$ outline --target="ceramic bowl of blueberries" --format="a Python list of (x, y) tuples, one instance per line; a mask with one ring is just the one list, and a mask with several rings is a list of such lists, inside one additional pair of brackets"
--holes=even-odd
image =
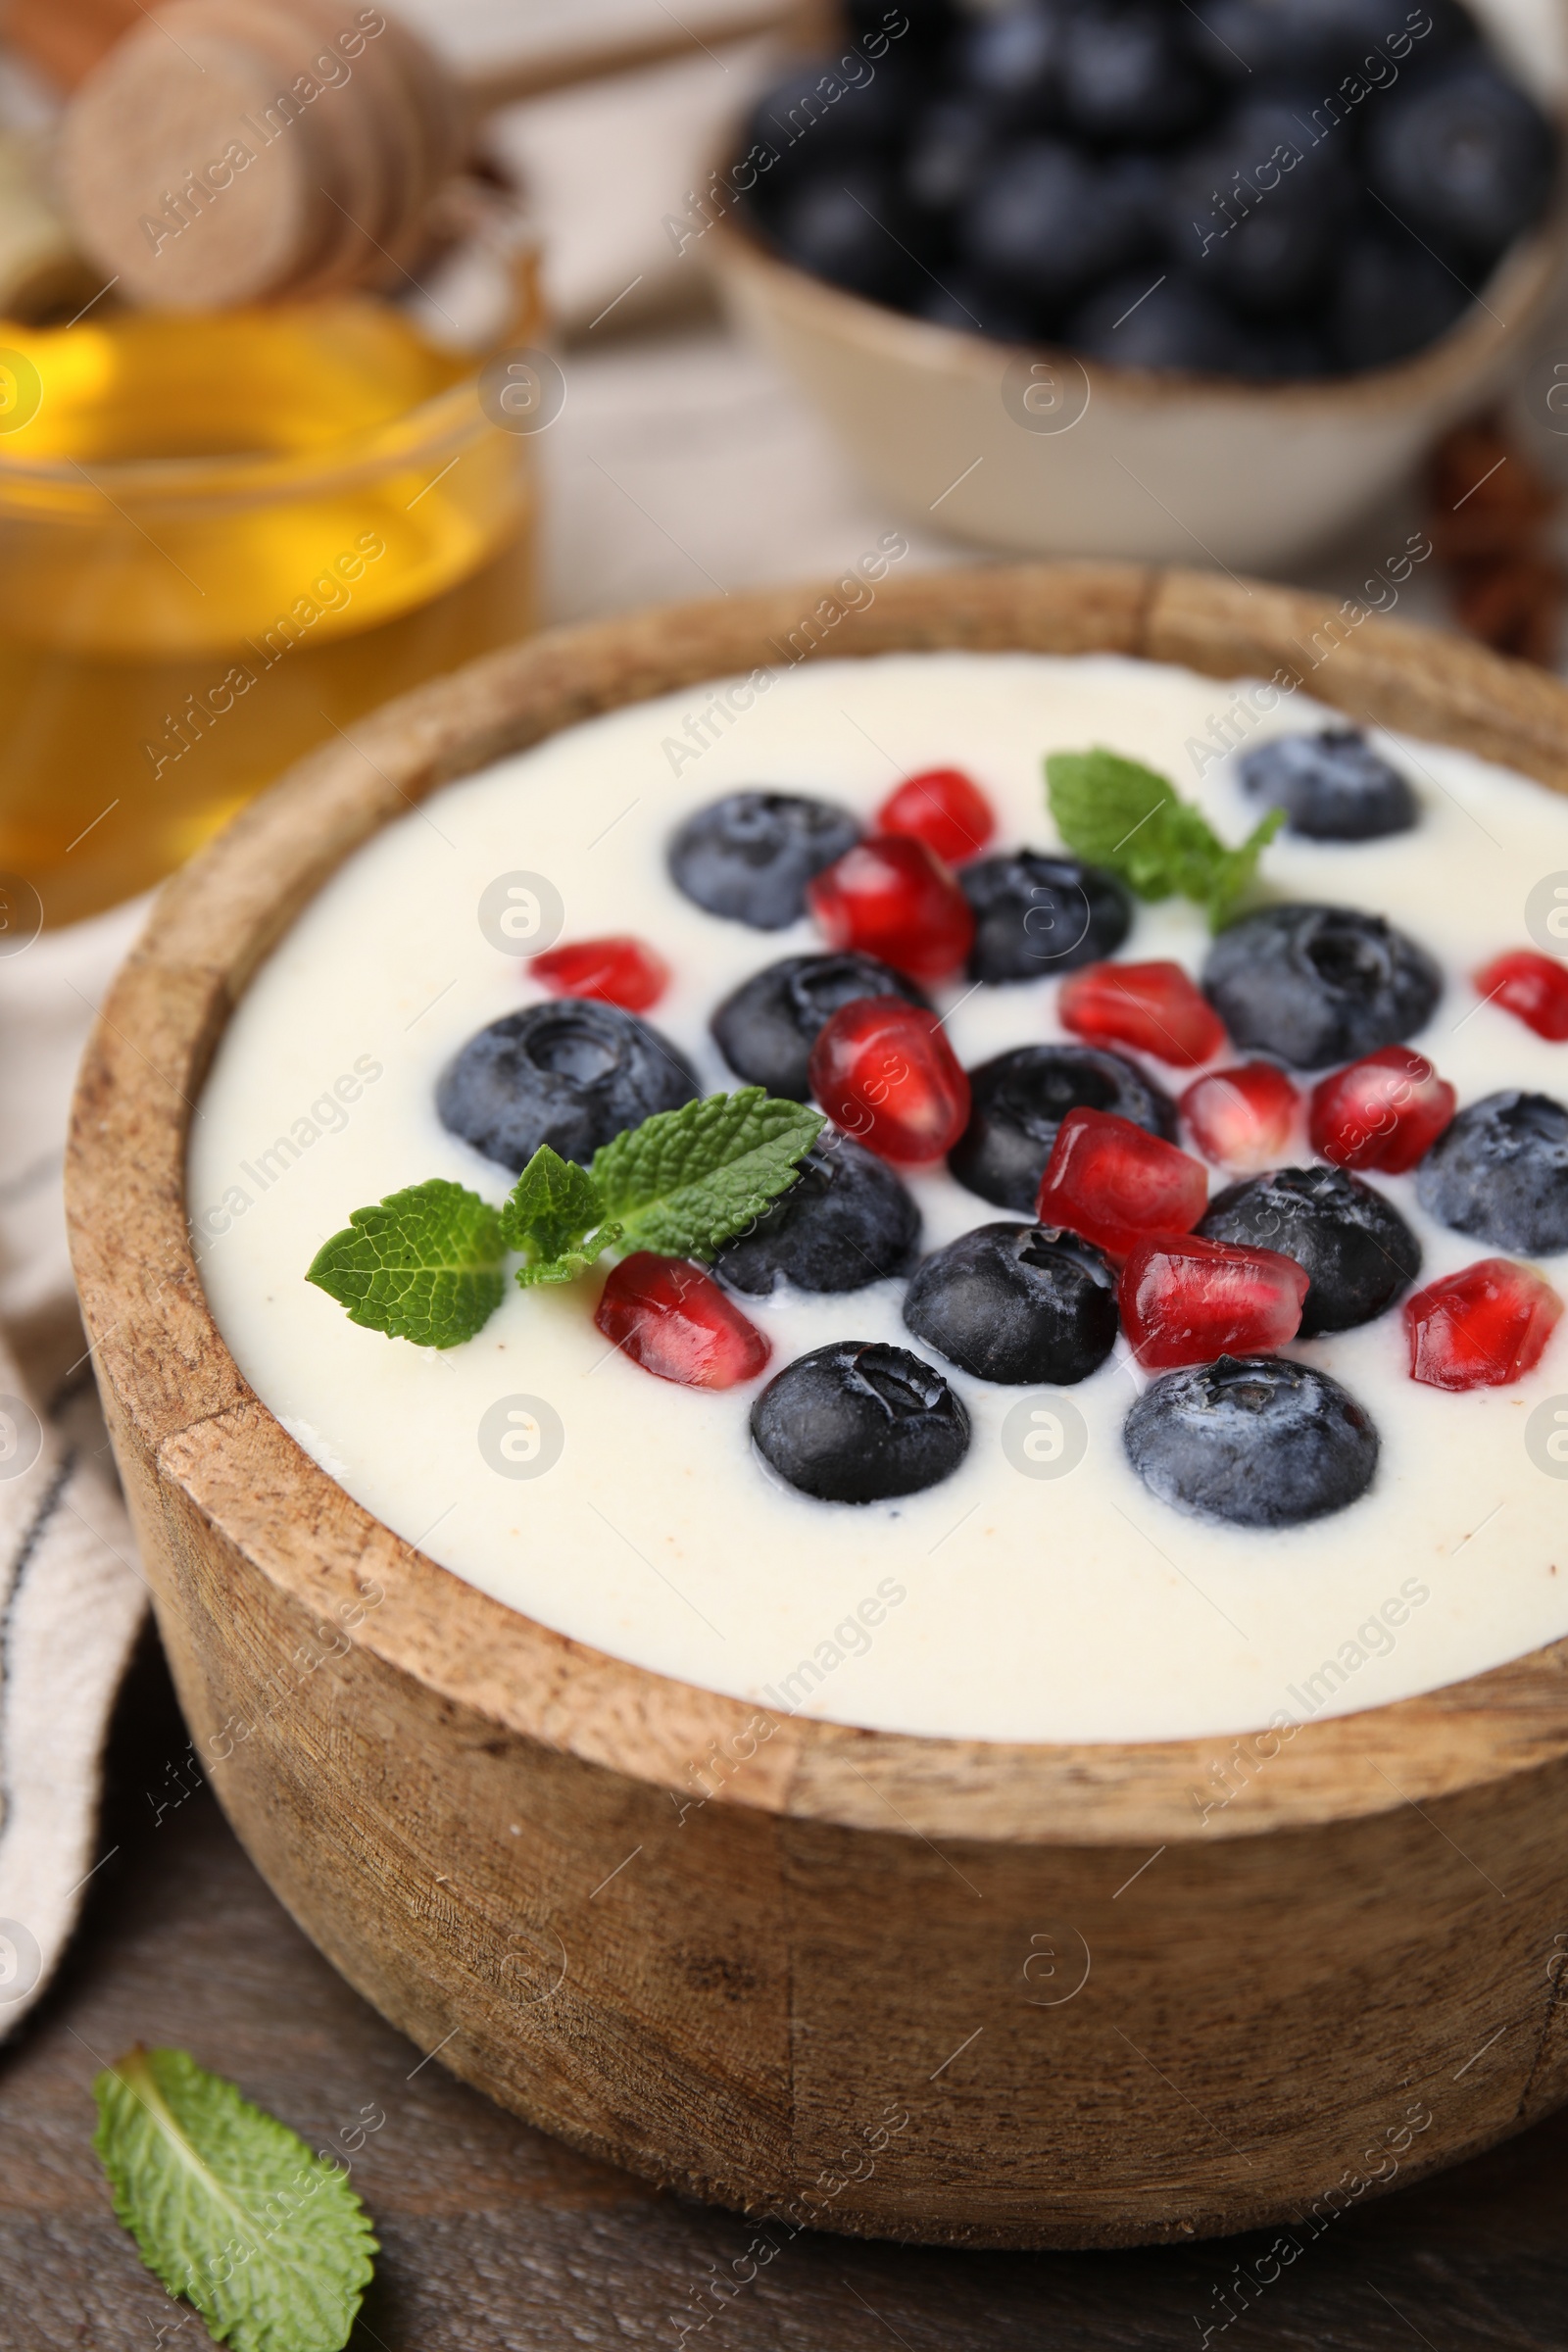
[(982, 9), (955, 0), (857, 0), (839, 47), (792, 66), (738, 129), (691, 223), (735, 314), (817, 403), (868, 479), (906, 515), (1002, 549), (1287, 568), (1397, 490), (1442, 429), (1492, 396), (1547, 312), (1562, 264), (1559, 118), (1568, 70), (1563, 12), (1518, 0), (1224, 0), (1196, 12), (1178, 0), (1015, 0)]
[[(1289, 2233), (1289, 2263), (1358, 2200), (1464, 2155), (1568, 2098), (1558, 1999), (1568, 1797), (1568, 1642), (1556, 1639), (1411, 1696), (1338, 1713), (1301, 1700), (1248, 1739), (950, 1737), (858, 1725), (570, 1638), (443, 1566), (351, 1493), (367, 1462), (326, 1467), (299, 1416), (273, 1413), (219, 1328), (220, 1254), (261, 1250), (263, 1188), (281, 1215), (382, 1115), (421, 1053), (386, 977), (409, 951), (377, 884), (356, 937), (326, 894), (411, 842), (418, 907), (440, 906), (442, 846), (410, 811), (512, 756), (582, 748), (580, 721), (718, 707), (774, 662), (801, 587), (562, 630), (476, 662), (362, 721), (243, 812), (163, 894), (116, 982), (81, 1066), (67, 1194), (86, 1331), (163, 1639), (199, 1757), (237, 1834), (296, 1920), (349, 1981), (439, 2063), (592, 2156), (733, 2209), (739, 2286), (809, 2228), (966, 2245), (1117, 2246), (1264, 2227)], [(710, 1401), (723, 1418), (692, 1484), (716, 1517), (732, 1594), (787, 1518), (973, 1600), (994, 1669), (1042, 1654), (923, 1534), (906, 1558), (904, 1504), (936, 1497), (962, 1461), (1028, 1514), (1019, 1556), (1037, 1565), (1066, 1492), (1008, 1459), (989, 1414), (1046, 1354), (1064, 1393), (1103, 1360), (1116, 1327), (1107, 1217), (1166, 1218), (1183, 1262), (1247, 1262), (1238, 1310), (1305, 1335), (1413, 1312), (1414, 1257), (1391, 1201), (1338, 1163), (1280, 1169), (1298, 1088), (1329, 1083), (1325, 1149), (1425, 1151), (1418, 1197), (1473, 1249), (1512, 1253), (1481, 1302), (1421, 1311), (1447, 1383), (1508, 1378), (1549, 1332), (1552, 1292), (1522, 1260), (1568, 1249), (1568, 1107), (1516, 1092), (1465, 1104), (1398, 1041), (1429, 1034), (1446, 1057), (1469, 979), (1445, 978), (1443, 907), (1406, 933), (1367, 903), (1365, 859), (1433, 835), (1441, 793), (1360, 731), (1377, 726), (1514, 770), (1507, 787), (1533, 819), (1568, 789), (1568, 689), (1475, 648), (1373, 618), (1312, 679), (1332, 723), (1298, 727), (1246, 771), (1250, 810), (1338, 861), (1338, 903), (1245, 907), (1205, 948), (1201, 992), (1171, 962), (1149, 961), (1158, 886), (1001, 837), (980, 855), (986, 799), (951, 769), (860, 828), (788, 774), (659, 804), (625, 874), (629, 921), (667, 869), (665, 955), (698, 967), (719, 924), (750, 975), (700, 1000), (733, 1076), (794, 1117), (807, 1087), (841, 1122), (800, 1200), (731, 1237), (712, 1273), (686, 1262), (681, 1298), (653, 1297), (674, 1261), (625, 1254), (575, 1293), (517, 1292), (521, 1353), (502, 1384), (550, 1385), (543, 1349), (592, 1310), (630, 1360), (606, 1382), (597, 1341), (567, 1400), (574, 1434), (544, 1467), (573, 1493), (594, 1428), (634, 1465), (639, 1427), (685, 1428)], [(947, 651), (1126, 659), (1239, 721), (1247, 681), (1298, 679), (1318, 599), (1129, 565), (991, 568), (893, 581), (834, 634), (832, 656), (915, 656), (940, 680)], [(1329, 1549), (1373, 1483), (1379, 1436), (1369, 1412), (1304, 1349), (1178, 1360), (1131, 1405), (1123, 1443), (1154, 1536), (1174, 1544), (1182, 1512), (1222, 1534), (1255, 1586), (1266, 1530), (1323, 1519)], [(508, 1182), (553, 1133), (577, 1157), (697, 1090), (633, 937), (603, 941), (559, 993), (418, 1063), (419, 1160), (444, 1131)], [(438, 1437), (466, 1349), (444, 1360), (312, 1290), (302, 1254), (292, 1286), (388, 1410), (406, 1374), (422, 1386), (409, 1449), (435, 1456), (456, 1499), (491, 1481), (528, 1549), (533, 1454)], [(336, 989), (371, 1054), (268, 1151), (258, 1054), (282, 1054), (291, 1106), (311, 1099), (323, 1048), (309, 1020), (247, 1023), (265, 994), (325, 957), (302, 1002), (325, 1009)], [(1467, 1037), (1568, 1054), (1563, 967), (1538, 953), (1487, 978)], [(916, 970), (960, 956), (995, 1016), (992, 1056), (945, 1106), (935, 1081), (951, 1050)], [(788, 926), (851, 906), (874, 851), (903, 877), (883, 946), (805, 955)], [(826, 1297), (834, 1345), (764, 1368), (746, 1351), (780, 1270)], [(911, 1272), (910, 1161), (949, 1144), (968, 1232)], [(1199, 1102), (1184, 1096), (1179, 1134), (1215, 1160), (1272, 1171), (1221, 1194), (1190, 1245), (1208, 1178), (1177, 1135), (1178, 1109), (1149, 1063), (1255, 1056)], [(525, 984), (465, 878), (443, 950), (512, 1005)], [(243, 1158), (223, 1207), (195, 1172), (232, 1042)], [(511, 804), (499, 904), (533, 919), (527, 800)], [(1103, 817), (1116, 763), (1064, 770), (1064, 834)], [(1076, 990), (1080, 1040), (1041, 1049), (1044, 955)], [(586, 1551), (534, 1544), (563, 1591), (590, 1571)], [(1187, 812), (1183, 856), (1217, 889), (1213, 846)], [(877, 1024), (899, 1023), (900, 1055), (850, 1068)], [(1123, 1154), (1097, 1192), (1071, 1133)], [(458, 1249), (381, 1263), (473, 1272)], [(1075, 1472), (1087, 1496), (1121, 1473), (1092, 1454)], [(612, 1523), (637, 1507), (631, 1488), (600, 1488)], [(879, 1298), (899, 1344), (869, 1343)]]

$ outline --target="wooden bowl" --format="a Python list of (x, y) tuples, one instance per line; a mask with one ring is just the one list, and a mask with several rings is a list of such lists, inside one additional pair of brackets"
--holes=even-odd
[[(243, 1381), (208, 1311), (186, 1235), (186, 1131), (217, 1040), (260, 962), (341, 861), (434, 788), (595, 712), (771, 662), (816, 589), (682, 608), (545, 636), (417, 691), (299, 766), (167, 887), (88, 1046), (75, 1105), (68, 1187), (75, 1265), (105, 1406), (185, 1714), (227, 1814), (270, 1885), (347, 1979), (422, 2048), (515, 2111), (583, 2149), (703, 2197), (772, 2216), (772, 2244), (796, 2226), (981, 2245), (1104, 2246), (1292, 2222), (1301, 2242), (1347, 2205), (1499, 2139), (1568, 2096), (1568, 2015), (1555, 1996), (1568, 1932), (1568, 1641), (1432, 1694), (1257, 1739), (1035, 1746), (894, 1736), (763, 1711), (599, 1654), (499, 1605), (390, 1534), (298, 1447)], [(1221, 676), (1299, 670), (1330, 619), (1315, 599), (1181, 572), (1063, 565), (890, 582), (831, 633), (834, 656), (939, 647), (1123, 652)], [(1466, 748), (1568, 791), (1568, 690), (1452, 640), (1368, 618), (1311, 675), (1311, 690), (1353, 715)], [(1202, 1813), (1216, 1764), (1236, 1786), (1233, 1802)]]

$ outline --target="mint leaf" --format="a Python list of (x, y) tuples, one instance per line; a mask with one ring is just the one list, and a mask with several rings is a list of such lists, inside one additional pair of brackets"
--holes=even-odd
[(1207, 902), (1212, 925), (1216, 930), (1223, 927), (1236, 904), (1252, 882), (1261, 852), (1274, 838), (1286, 822), (1287, 810), (1277, 808), (1270, 810), (1238, 849), (1225, 851), (1214, 867)]
[(619, 1222), (606, 1219), (603, 1194), (591, 1173), (544, 1145), (537, 1150), (522, 1172), (501, 1214), (505, 1246), (521, 1252), (525, 1261), (515, 1274), (520, 1286), (574, 1281), (622, 1232)]
[(1051, 810), (1064, 844), (1087, 861), (1121, 875), (1141, 898), (1154, 900), (1170, 896), (1177, 885), (1168, 878), (1164, 811), (1179, 806), (1173, 786), (1156, 772), (1101, 748), (1089, 752), (1053, 754), (1045, 760)]
[(196, 2306), (216, 2339), (238, 2352), (340, 2352), (351, 2332), (377, 2247), (368, 2219), (342, 2169), (315, 2155), (291, 2130), (245, 2099), (234, 2084), (203, 2069), (185, 2051), (136, 2046), (93, 2082), (100, 2120), (92, 2142), (111, 2182), (116, 2216), (134, 2237), (145, 2263), (171, 2291)]
[(1199, 808), (1181, 799), (1167, 779), (1102, 747), (1085, 753), (1052, 754), (1045, 762), (1051, 810), (1064, 844), (1084, 859), (1119, 875), (1140, 898), (1152, 903), (1178, 894), (1204, 907), (1216, 930), (1253, 878), (1259, 855), (1283, 820), (1282, 812), (1271, 812), (1239, 849), (1227, 849)]
[(706, 1257), (764, 1211), (796, 1180), (798, 1164), (825, 1124), (821, 1116), (798, 1103), (769, 1096), (759, 1086), (715, 1096), (652, 1116), (598, 1150), (590, 1169), (608, 1214), (621, 1222), (624, 1247), (678, 1256)]
[(349, 1226), (322, 1246), (306, 1276), (346, 1307), (353, 1322), (418, 1345), (445, 1349), (465, 1343), (482, 1327), (502, 1298), (504, 1243), (501, 1214), (475, 1194), (450, 1180), (433, 1179), (391, 1195), (375, 1206), (352, 1211)]

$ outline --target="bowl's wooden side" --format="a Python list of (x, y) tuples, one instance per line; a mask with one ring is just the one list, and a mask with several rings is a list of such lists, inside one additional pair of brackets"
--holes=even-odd
[[(584, 1649), (487, 1599), (390, 1535), (303, 1454), (247, 1388), (209, 1315), (184, 1225), (185, 1136), (214, 1044), (257, 963), (335, 865), (435, 785), (601, 709), (775, 660), (830, 588), (731, 601), (545, 637), (422, 690), (300, 767), (168, 887), (94, 1033), (76, 1102), (68, 1188), (77, 1273), (106, 1408), (196, 1748), (257, 1863), (317, 1941), (387, 2016), (495, 2096), (582, 2146), (706, 2195), (855, 2230), (990, 2243), (1113, 2244), (1304, 2212), (1349, 2170), (1357, 2196), (1493, 2139), (1568, 2092), (1555, 2002), (1568, 1834), (1568, 1643), (1422, 1699), (1320, 1724), (1241, 1768), (1231, 1740), (1068, 1748), (912, 1740), (771, 1715)], [(1247, 583), (1111, 567), (1057, 567), (901, 581), (826, 627), (824, 656), (945, 645), (1146, 653), (1223, 677), (1290, 668), (1349, 712), (1462, 744), (1568, 790), (1568, 693), (1476, 651)], [(1235, 1793), (1204, 1812), (1217, 1765)]]

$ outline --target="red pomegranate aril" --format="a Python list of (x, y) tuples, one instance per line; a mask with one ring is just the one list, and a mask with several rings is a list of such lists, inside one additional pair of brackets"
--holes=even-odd
[(974, 920), (968, 903), (949, 867), (922, 841), (906, 836), (878, 835), (865, 839), (813, 878), (807, 890), (808, 906), (832, 948), (870, 954), (916, 980), (936, 981), (949, 976), (961, 964), (973, 940)]
[(1140, 1244), (1128, 1258), (1119, 1279), (1117, 1295), (1123, 1329), (1141, 1365), (1155, 1371), (1216, 1359), (1220, 1354), (1276, 1349), (1298, 1334), (1309, 1277), (1291, 1257), (1268, 1250), (1225, 1245), (1194, 1235), (1165, 1235)]
[(1037, 1212), (1041, 1225), (1065, 1227), (1100, 1246), (1112, 1259), (1123, 1260), (1145, 1239), (1188, 1233), (1207, 1204), (1207, 1175), (1200, 1161), (1118, 1115), (1075, 1107), (1062, 1119), (1042, 1184)]
[(1452, 1120), (1457, 1103), (1456, 1089), (1438, 1076), (1426, 1057), (1402, 1046), (1388, 1046), (1330, 1075), (1312, 1090), (1307, 1130), (1313, 1151), (1337, 1166), (1400, 1174), (1412, 1168)]
[(964, 772), (956, 768), (935, 768), (906, 778), (882, 805), (875, 817), (878, 832), (920, 840), (943, 860), (956, 865), (975, 857), (992, 837), (996, 827), (995, 813), (983, 793)]
[(1533, 1268), (1495, 1256), (1440, 1279), (1408, 1298), (1404, 1307), (1413, 1381), (1452, 1392), (1513, 1383), (1538, 1363), (1563, 1311), (1563, 1300)]
[(1509, 1011), (1539, 1035), (1551, 1042), (1568, 1042), (1568, 967), (1548, 956), (1530, 951), (1516, 951), (1500, 956), (1474, 974), (1474, 985), (1482, 997)]
[(1062, 981), (1056, 1008), (1063, 1026), (1094, 1045), (1128, 1046), (1181, 1067), (1194, 1067), (1224, 1050), (1227, 1035), (1216, 1013), (1182, 967), (1171, 960), (1131, 963), (1102, 962), (1089, 965)]
[(632, 935), (612, 935), (555, 948), (531, 959), (526, 967), (529, 976), (556, 996), (583, 998), (612, 1004), (636, 1013), (650, 1008), (662, 994), (670, 978), (669, 968), (654, 951)]
[(969, 1121), (970, 1086), (934, 1013), (895, 999), (855, 1000), (835, 1012), (820, 1030), (809, 1058), (809, 1080), (814, 1098), (837, 1127), (879, 1155), (896, 1162), (914, 1164), (938, 1160), (954, 1147)]
[(1289, 1155), (1302, 1106), (1300, 1095), (1285, 1072), (1272, 1062), (1258, 1060), (1210, 1072), (1195, 1081), (1181, 1096), (1179, 1108), (1190, 1135), (1207, 1159), (1233, 1175), (1257, 1174), (1284, 1161)]
[(770, 1343), (741, 1312), (709, 1273), (687, 1260), (640, 1250), (627, 1256), (611, 1271), (593, 1318), (599, 1331), (641, 1366), (657, 1377), (675, 1384), (714, 1390), (725, 1389), (759, 1375), (771, 1354)]

